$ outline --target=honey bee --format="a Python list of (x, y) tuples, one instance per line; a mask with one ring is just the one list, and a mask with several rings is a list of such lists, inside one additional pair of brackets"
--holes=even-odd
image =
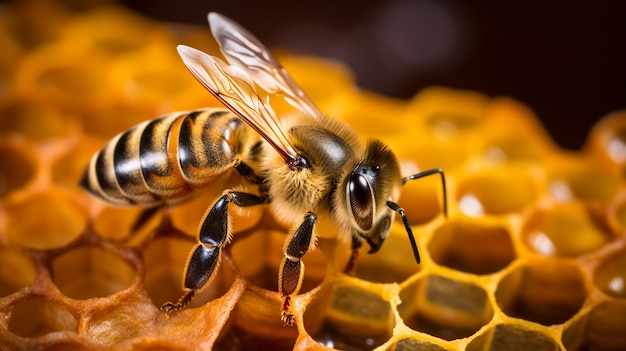
[[(234, 189), (227, 189), (205, 213), (199, 228), (198, 243), (191, 251), (184, 274), (184, 294), (176, 303), (168, 302), (159, 307), (166, 316), (187, 306), (196, 292), (208, 284), (216, 274), (222, 250), (231, 240), (229, 204), (241, 207), (265, 205), (279, 220), (293, 228), (286, 237), (283, 259), (279, 269), (278, 288), (282, 298), (281, 318), (285, 325), (293, 325), (295, 321), (290, 298), (299, 292), (303, 277), (302, 257), (315, 246), (318, 235), (330, 235), (317, 232), (323, 221), (336, 227), (340, 237), (351, 241), (351, 256), (345, 271), (353, 272), (359, 248), (365, 240), (370, 246), (369, 254), (378, 251), (389, 233), (396, 212), (400, 215), (409, 238), (416, 261), (420, 262), (419, 252), (404, 209), (396, 203), (405, 182), (439, 173), (443, 188), (443, 212), (447, 215), (444, 171), (436, 168), (402, 178), (397, 156), (380, 140), (361, 141), (350, 127), (339, 120), (324, 115), (320, 111), (263, 44), (244, 28), (220, 14), (210, 12), (208, 19), (212, 33), (228, 63), (193, 48), (181, 45), (177, 49), (184, 63), (196, 79), (229, 110), (211, 108), (172, 114), (142, 123), (118, 135), (92, 157), (81, 183), (87, 190), (104, 200), (114, 204), (138, 205), (153, 208), (184, 201), (228, 172), (237, 173), (243, 181), (258, 189), (258, 194)], [(256, 91), (259, 87), (268, 94), (281, 96), (300, 113), (280, 120), (269, 102)]]

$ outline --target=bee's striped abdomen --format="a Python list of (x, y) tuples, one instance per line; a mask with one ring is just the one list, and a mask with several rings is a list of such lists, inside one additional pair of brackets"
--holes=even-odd
[(151, 206), (183, 199), (196, 189), (206, 187), (218, 177), (239, 162), (237, 154), (241, 148), (241, 139), (245, 125), (233, 114), (225, 110), (217, 109), (203, 109), (185, 113), (178, 113), (169, 115), (147, 122), (142, 123), (116, 136), (97, 153), (92, 158), (81, 183), (87, 190), (106, 201), (116, 204), (135, 204)]

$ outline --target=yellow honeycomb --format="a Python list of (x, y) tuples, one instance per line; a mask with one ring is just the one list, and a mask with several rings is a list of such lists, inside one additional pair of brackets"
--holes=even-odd
[(175, 45), (185, 44), (215, 53), (208, 29), (157, 23), (115, 6), (65, 7), (51, 1), (24, 1), (0, 7), (0, 325), (0, 350), (195, 350), (296, 349), (331, 350), (626, 350), (626, 191), (623, 180), (626, 173), (626, 111), (616, 112), (597, 122), (581, 152), (559, 150), (527, 107), (509, 98), (491, 98), (479, 93), (432, 87), (405, 102), (357, 89), (349, 72), (336, 63), (281, 54), (280, 60), (324, 111), (347, 121), (363, 136), (374, 135), (386, 141), (401, 158), (404, 174), (434, 167), (445, 168), (449, 192), (449, 219), (441, 217), (440, 186), (435, 178), (407, 184), (401, 198), (423, 252), (422, 265), (416, 265), (401, 223), (394, 223), (389, 239), (377, 255), (361, 254), (355, 277), (341, 273), (350, 255), (348, 244), (326, 239), (303, 259), (307, 268), (302, 291), (294, 300), (297, 326), (284, 328), (280, 319), (277, 279), (285, 230), (260, 210), (234, 216), (235, 238), (223, 258), (219, 275), (188, 308), (166, 320), (157, 307), (180, 296), (183, 270), (202, 213), (215, 196), (232, 183), (217, 184), (207, 195), (154, 216), (139, 232), (130, 233), (140, 209), (111, 207), (91, 198), (76, 184), (90, 156), (115, 134), (143, 120), (170, 112), (219, 105), (189, 74), (176, 54)]

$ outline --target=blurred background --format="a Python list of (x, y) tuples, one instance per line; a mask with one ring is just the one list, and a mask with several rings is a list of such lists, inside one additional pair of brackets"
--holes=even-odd
[[(441, 0), (374, 0), (359, 2), (324, 0), (305, 2), (281, 0), (248, 1), (182, 0), (121, 0), (122, 5), (157, 20), (206, 25), (206, 12), (215, 11), (227, 15), (247, 28), (271, 48), (280, 48), (296, 53), (337, 59), (348, 65), (354, 73), (358, 84), (363, 88), (397, 98), (409, 98), (426, 86), (436, 85), (480, 91), (491, 96), (504, 95), (512, 97), (530, 106), (537, 114), (558, 144), (569, 149), (577, 149), (581, 147), (591, 126), (603, 116), (614, 110), (626, 108), (626, 1), (507, 1), (485, 0), (460, 2)], [(80, 2), (93, 3), (98, 0), (62, 0), (80, 6)]]
[(325, 0), (309, 2), (279, 0), (267, 1), (208, 1), (178, 0), (175, 5), (172, 1), (162, 0), (151, 1), (125, 0), (124, 5), (160, 20), (205, 24), (205, 13), (215, 11), (225, 14), (247, 27), (270, 47), (279, 47), (300, 53), (339, 59), (352, 68), (361, 87), (395, 97), (408, 98), (425, 86), (442, 85), (454, 88), (478, 90), (489, 95), (507, 95), (526, 103), (535, 111), (558, 143), (563, 147), (575, 149), (581, 146), (592, 124), (610, 111), (626, 108), (626, 1), (516, 1), (374, 0), (358, 2)]

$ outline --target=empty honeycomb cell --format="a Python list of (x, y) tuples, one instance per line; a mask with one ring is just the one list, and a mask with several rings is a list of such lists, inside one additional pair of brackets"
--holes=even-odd
[(35, 279), (37, 275), (37, 270), (34, 262), (31, 258), (16, 250), (8, 247), (0, 247), (0, 298), (11, 294), (21, 289), (30, 285)]
[[(397, 222), (392, 228), (389, 235), (382, 246), (379, 251), (373, 254), (367, 254), (369, 247), (363, 248), (360, 252), (356, 269), (356, 277), (372, 282), (381, 283), (399, 283), (404, 281), (419, 271), (421, 267), (416, 263), (409, 239), (404, 226)], [(419, 237), (419, 230), (413, 233)], [(346, 253), (350, 249), (346, 247)]]
[(457, 280), (437, 274), (432, 274), (421, 278), (405, 286), (400, 293), (400, 299), (403, 303), (398, 306), (398, 310), (402, 319), (406, 325), (415, 330), (439, 337), (446, 340), (452, 340), (467, 337), (473, 334), (489, 322), (494, 314), (486, 292), (482, 287), (473, 283)]
[(406, 338), (397, 342), (389, 351), (446, 351), (447, 349), (441, 346), (428, 341), (422, 340), (415, 338)]
[(616, 351), (626, 349), (626, 301), (622, 300), (613, 300), (601, 302), (593, 307), (587, 316), (585, 316), (571, 325), (563, 331), (563, 343), (567, 350), (599, 350)]
[(573, 262), (555, 258), (531, 260), (517, 267), (501, 280), (495, 292), (496, 302), (503, 312), (509, 316), (539, 323), (547, 326), (563, 323), (580, 311), (588, 294), (580, 267)]
[[(278, 275), (280, 264), (284, 257), (283, 249), (287, 233), (274, 230), (258, 230), (250, 233), (241, 238), (237, 238), (230, 248), (233, 260), (239, 272), (251, 283), (261, 288), (273, 291), (278, 291)], [(314, 250), (306, 253), (302, 259), (304, 267), (304, 276), (300, 292), (304, 293), (318, 286), (324, 278), (327, 263), (324, 254), (319, 250)]]
[(34, 177), (37, 165), (37, 161), (34, 154), (27, 152), (27, 149), (6, 143), (0, 143), (0, 199), (13, 192), (25, 187)]
[(611, 170), (599, 164), (593, 160), (589, 161), (576, 159), (574, 160), (567, 160), (547, 161), (553, 165), (550, 169), (547, 181), (550, 193), (554, 198), (560, 201), (582, 200), (587, 201), (597, 200), (600, 201), (606, 201), (611, 199), (621, 186), (621, 182)]
[(572, 203), (556, 204), (543, 208), (539, 207), (535, 208), (525, 221), (522, 230), (522, 239), (526, 246), (535, 252), (545, 256), (554, 256), (575, 257), (595, 251), (614, 239), (611, 234), (597, 227), (586, 207), (577, 201)]
[(428, 245), (428, 251), (435, 262), (441, 265), (465, 272), (477, 274), (488, 274), (498, 272), (516, 259), (516, 255), (511, 236), (507, 228), (500, 226), (489, 225), (470, 218), (466, 219), (459, 218), (449, 220), (436, 229)]
[(34, 99), (28, 98), (11, 99), (0, 105), (0, 134), (17, 134), (28, 138), (34, 141), (42, 141), (51, 139), (64, 137), (68, 135), (67, 119), (54, 109), (50, 109), (47, 105), (38, 102)]
[(468, 175), (462, 180), (456, 195), (459, 208), (466, 215), (473, 217), (481, 217), (487, 215), (503, 215), (521, 211), (532, 204), (538, 194), (539, 189), (531, 176), (524, 168), (500, 166), (493, 168), (484, 169), (474, 174)]
[(95, 297), (103, 297), (111, 295), (128, 288), (136, 277), (136, 268), (132, 266), (124, 259), (114, 252), (97, 246), (82, 246), (65, 252), (54, 259), (51, 265), (53, 281), (63, 294), (74, 299), (87, 299)]
[(626, 298), (626, 249), (622, 249), (604, 257), (595, 269), (593, 276), (594, 284), (607, 295), (618, 298)]
[(64, 246), (78, 238), (87, 225), (87, 217), (84, 209), (80, 208), (70, 197), (58, 191), (48, 191), (37, 193), (8, 205), (6, 209), (7, 217), (7, 237), (16, 244), (26, 248), (40, 250), (59, 248)]
[(41, 297), (30, 297), (15, 304), (11, 312), (8, 322), (8, 330), (13, 333), (21, 337), (34, 338), (50, 333), (60, 331), (65, 331), (78, 332), (78, 322), (65, 306)]
[(379, 287), (368, 285), (359, 286), (347, 280), (337, 280), (330, 286), (325, 286), (309, 304), (304, 315), (304, 323), (309, 334), (319, 343), (328, 347), (343, 350), (371, 350), (384, 343), (392, 336), (392, 331), (395, 321), (390, 302), (383, 299), (380, 291), (376, 291)]
[(473, 340), (467, 346), (466, 351), (524, 351), (528, 350), (547, 351), (556, 351), (560, 349), (557, 342), (544, 332), (521, 325), (510, 323), (512, 324), (499, 324), (489, 329)]

